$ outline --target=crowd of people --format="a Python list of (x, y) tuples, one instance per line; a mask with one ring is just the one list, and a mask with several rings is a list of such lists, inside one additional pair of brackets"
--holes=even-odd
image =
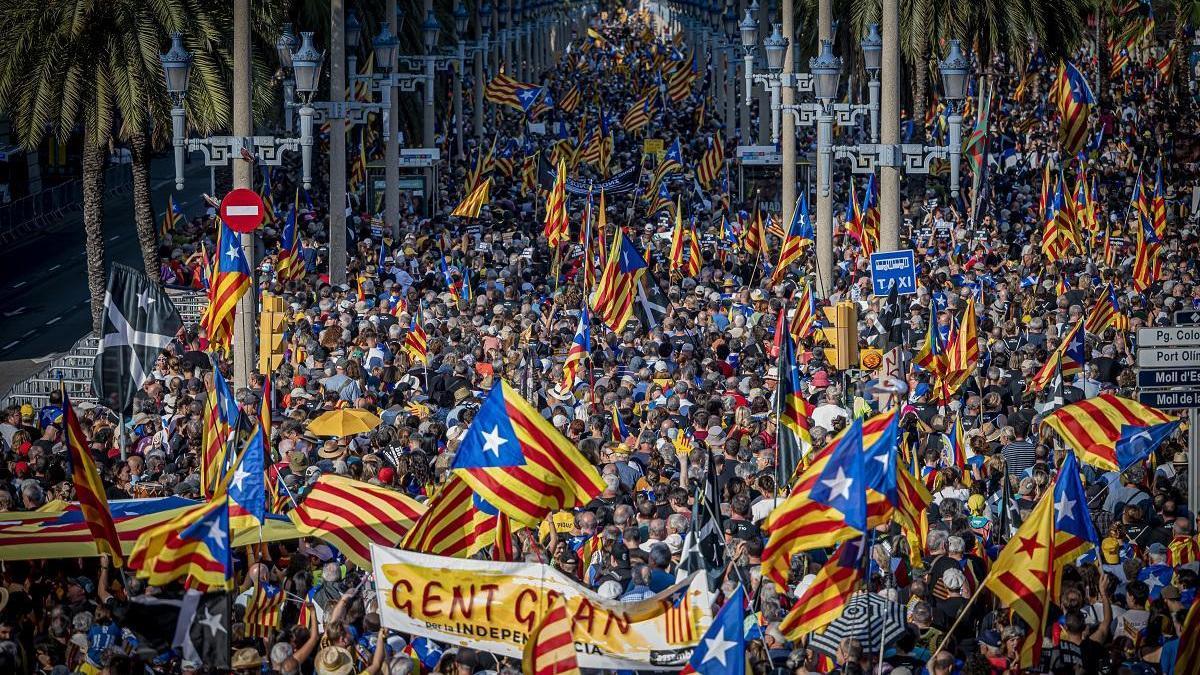
[[(625, 133), (615, 119), (611, 174), (645, 163), (642, 190), (654, 169), (642, 152), (642, 138), (680, 139), (685, 169), (668, 187), (697, 223), (704, 260), (694, 277), (669, 272), (672, 218), (648, 212), (641, 193), (608, 196), (606, 220), (635, 242), (670, 307), (657, 326), (635, 318), (621, 334), (593, 324), (590, 357), (574, 389), (562, 389), (562, 365), (587, 298), (582, 245), (549, 250), (542, 230), (544, 194), (523, 184), (519, 156), (510, 172), (493, 169), (490, 201), (474, 221), (447, 216), (491, 136), (523, 140), (523, 150), (549, 152), (558, 139), (523, 133), (524, 114), (488, 104), (488, 139), (469, 139), (441, 177), (433, 216), (405, 202), (396, 238), (365, 208), (349, 219), (349, 284), (329, 284), (326, 208), (320, 189), (302, 197), (297, 219), (303, 275), (284, 281), (275, 273), (283, 216), (262, 230), (254, 262), (258, 290), (283, 297), (287, 314), (286, 359), (270, 376), (275, 420), (268, 475), (285, 485), (289, 510), (323, 474), (347, 476), (424, 499), (444, 480), (482, 398), (503, 378), (515, 387), (599, 469), (605, 488), (599, 498), (538, 528), (539, 547), (518, 536), (521, 556), (552, 565), (607, 598), (638, 601), (672, 585), (700, 491), (715, 473), (723, 542), (715, 583), (723, 598), (743, 583), (760, 627), (749, 650), (752, 673), (1012, 673), (1025, 627), (985, 593), (971, 602), (997, 553), (1053, 482), (1064, 447), (1040, 421), (1058, 402), (1025, 386), (1069, 330), (1111, 284), (1129, 325), (1087, 335), (1085, 368), (1061, 389), (1068, 401), (1110, 393), (1135, 396), (1131, 338), (1138, 327), (1170, 324), (1172, 310), (1200, 307), (1200, 238), (1191, 206), (1200, 119), (1175, 83), (1160, 80), (1154, 65), (1161, 50), (1151, 39), (1120, 78), (1107, 80), (1092, 114), (1099, 136), (1083, 163), (1095, 181), (1096, 212), (1117, 251), (1109, 260), (1092, 244), (1048, 265), (1041, 253), (1043, 167), (1074, 162), (1057, 151), (1057, 123), (1042, 99), (1055, 71), (1040, 52), (1022, 69), (1011, 58), (997, 60), (986, 176), (975, 202), (949, 202), (933, 177), (928, 194), (905, 197), (903, 245), (916, 250), (920, 286), (909, 302), (900, 348), (910, 356), (922, 346), (930, 319), (946, 329), (976, 296), (981, 354), (978, 369), (949, 402), (937, 402), (929, 373), (914, 368), (895, 384), (920, 473), (933, 495), (924, 550), (911, 557), (897, 525), (876, 528), (865, 590), (902, 604), (906, 625), (888, 645), (848, 638), (830, 655), (780, 631), (780, 623), (826, 557), (824, 550), (794, 557), (788, 588), (777, 588), (761, 571), (766, 519), (787, 489), (779, 483), (776, 402), (779, 372), (771, 351), (778, 318), (816, 271), (805, 256), (779, 285), (770, 285), (770, 259), (728, 240), (725, 221), (740, 233), (755, 203), (694, 185), (691, 175), (716, 132), (729, 148), (754, 143), (752, 130), (722, 129), (719, 117), (696, 115), (712, 94), (702, 75), (684, 100), (661, 107), (646, 133)], [(1120, 473), (1083, 467), (1089, 509), (1100, 538), (1091, 554), (1062, 570), (1038, 673), (1173, 674), (1185, 617), (1199, 587), (1194, 505), (1187, 503), (1188, 458), (1182, 435), (1165, 440), (1151, 459)], [(309, 538), (236, 552), (241, 607), (255, 582), (287, 592), (282, 629), (251, 638), (234, 610), (232, 670), (289, 674), (518, 672), (518, 660), (381, 629), (373, 587), (327, 542)], [(0, 672), (68, 673), (203, 672), (206, 665), (148, 648), (126, 621), (133, 598), (161, 593), (102, 559), (6, 561), (0, 591)], [(80, 409), (81, 422), (111, 500), (171, 496), (198, 498), (208, 366), (183, 354), (208, 349), (208, 335), (192, 325), (157, 360), (123, 436), (102, 408)], [(656, 54), (687, 51), (649, 14), (614, 12), (595, 24), (605, 40), (580, 40), (536, 81), (560, 95), (587, 73), (583, 101), (576, 113), (548, 113), (569, 126), (632, 104), (631, 73)], [(50, 405), (3, 410), (0, 511), (32, 511), (73, 496), (62, 428), (62, 400), (52, 394)], [(819, 448), (855, 418), (880, 412), (873, 373), (836, 371), (814, 334), (799, 345), (797, 365), (811, 410), (812, 446)], [(821, 303), (858, 302), (861, 346), (880, 346), (889, 339), (862, 247), (838, 214), (833, 283)], [(1161, 271), (1148, 290), (1131, 284), (1135, 240), (1128, 209), (1140, 169), (1148, 181), (1159, 160), (1169, 209)], [(201, 288), (215, 231), (212, 214), (196, 214), (163, 242), (163, 280)], [(384, 423), (369, 433), (330, 439), (307, 431), (310, 419), (341, 406), (373, 410)], [(964, 470), (954, 465), (948, 437), (959, 422), (971, 457)], [(259, 416), (261, 380), (236, 393), (247, 419)], [(429, 337), (425, 360), (404, 347), (415, 320)], [(281, 170), (273, 179), (278, 203), (288, 203), (295, 176)], [(572, 232), (579, 233), (586, 199), (569, 197)], [(852, 178), (838, 170), (833, 192), (844, 204)], [(599, 179), (608, 170), (580, 163), (578, 175)]]

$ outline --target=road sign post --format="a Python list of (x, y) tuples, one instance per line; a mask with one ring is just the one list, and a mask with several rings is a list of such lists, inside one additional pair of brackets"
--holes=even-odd
[(873, 292), (875, 296), (887, 296), (893, 284), (897, 286), (897, 295), (907, 295), (916, 293), (916, 269), (914, 251), (910, 249), (877, 253), (872, 253), (870, 257)]
[[(1140, 328), (1137, 333), (1138, 401), (1149, 406), (1171, 410), (1186, 410), (1188, 422), (1188, 501), (1190, 505), (1200, 504), (1200, 453), (1200, 311), (1183, 310), (1175, 312), (1175, 326)], [(1194, 527), (1200, 527), (1200, 522), (1194, 518)]]

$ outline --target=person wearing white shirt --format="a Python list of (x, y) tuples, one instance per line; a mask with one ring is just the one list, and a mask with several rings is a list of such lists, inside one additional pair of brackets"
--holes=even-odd
[(833, 420), (840, 416), (848, 421), (851, 419), (850, 412), (839, 404), (839, 399), (838, 392), (833, 389), (827, 389), (823, 396), (824, 402), (815, 408), (811, 417), (812, 423), (825, 429), (834, 429)]

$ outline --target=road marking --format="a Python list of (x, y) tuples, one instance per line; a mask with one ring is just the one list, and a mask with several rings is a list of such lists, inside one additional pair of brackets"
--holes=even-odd
[(11, 348), (19, 344), (21, 342), (18, 340), (9, 343), (2, 348), (2, 350), (6, 351)]
[(60, 264), (56, 264), (48, 269), (49, 272), (52, 272), (62, 267), (62, 265)]
[(10, 317), (15, 316), (25, 311), (26, 307), (22, 306), (12, 311), (3, 313), (5, 317)]
[(57, 316), (51, 319), (52, 320), (47, 321), (45, 325), (51, 325), (61, 320), (62, 316)]
[(21, 281), (12, 285), (14, 289), (20, 288), (25, 285), (26, 285), (27, 281)]
[(108, 241), (112, 242), (113, 241), (120, 239), (121, 235), (117, 234), (110, 237)]
[(31, 329), (22, 335), (23, 338), (31, 336), (36, 333), (36, 329)]

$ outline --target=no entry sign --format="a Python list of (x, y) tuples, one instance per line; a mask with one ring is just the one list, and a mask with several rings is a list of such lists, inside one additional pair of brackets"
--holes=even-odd
[(220, 216), (233, 230), (243, 233), (253, 232), (263, 222), (265, 211), (265, 206), (260, 196), (252, 190), (247, 188), (236, 188), (227, 193), (220, 203)]

